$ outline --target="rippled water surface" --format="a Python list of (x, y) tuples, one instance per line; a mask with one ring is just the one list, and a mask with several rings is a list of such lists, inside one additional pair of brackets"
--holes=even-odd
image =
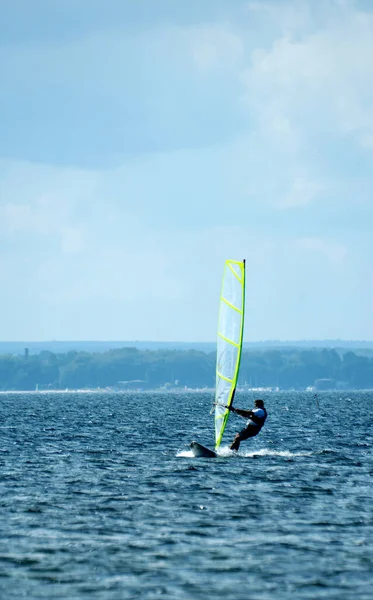
[[(133, 599), (212, 600), (316, 599), (373, 599), (373, 464), (372, 455), (373, 393), (320, 393), (318, 409), (312, 393), (269, 394), (265, 397), (269, 418), (259, 437), (244, 442), (237, 456), (223, 448), (218, 459), (196, 459), (189, 456), (189, 442), (194, 439), (206, 445), (213, 446), (213, 424), (209, 412), (212, 400), (210, 394), (0, 394), (1, 521), (0, 554), (0, 598)], [(233, 414), (228, 425), (225, 445), (245, 422)], [(237, 394), (235, 406), (252, 407), (253, 396)]]

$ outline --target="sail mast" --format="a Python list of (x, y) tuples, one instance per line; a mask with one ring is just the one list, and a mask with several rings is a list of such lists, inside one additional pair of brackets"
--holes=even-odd
[(242, 353), (243, 341), (245, 318), (245, 299), (246, 279), (245, 274), (246, 276), (246, 261), (247, 260), (243, 259), (242, 264), (243, 279), (242, 290), (242, 315), (240, 333), (239, 350), (236, 368), (236, 372), (235, 383), (236, 383), (232, 398), (231, 404), (232, 404), (236, 388), (241, 361)]

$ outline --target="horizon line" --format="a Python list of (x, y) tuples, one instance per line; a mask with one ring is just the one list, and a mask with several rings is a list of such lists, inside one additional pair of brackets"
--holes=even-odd
[[(61, 339), (48, 339), (30, 340), (24, 339), (12, 340), (6, 339), (8, 340), (0, 340), (0, 344), (9, 343), (17, 344), (32, 343), (112, 343), (135, 343), (182, 344), (215, 344), (217, 339), (200, 341), (194, 340), (169, 340), (133, 339)], [(373, 343), (373, 340), (365, 339), (343, 338), (308, 338), (286, 339), (274, 339), (248, 340), (244, 340), (243, 343), (254, 344), (283, 343), (325, 342), (354, 343)]]

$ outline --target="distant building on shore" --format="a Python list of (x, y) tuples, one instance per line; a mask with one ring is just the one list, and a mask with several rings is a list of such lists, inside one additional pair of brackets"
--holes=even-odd
[(316, 379), (312, 388), (312, 389), (316, 391), (337, 390), (342, 390), (348, 388), (348, 384), (343, 381), (338, 381), (334, 379), (328, 378)]

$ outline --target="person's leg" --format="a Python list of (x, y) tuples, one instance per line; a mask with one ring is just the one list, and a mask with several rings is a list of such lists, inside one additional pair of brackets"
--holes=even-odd
[(240, 432), (236, 434), (236, 435), (230, 447), (231, 450), (239, 451), (238, 450), (240, 446), (240, 442), (247, 439), (255, 436), (259, 433), (260, 429), (249, 425), (249, 426)]
[(241, 439), (240, 437), (240, 433), (237, 433), (230, 447), (231, 451), (232, 450), (238, 451), (240, 444)]

